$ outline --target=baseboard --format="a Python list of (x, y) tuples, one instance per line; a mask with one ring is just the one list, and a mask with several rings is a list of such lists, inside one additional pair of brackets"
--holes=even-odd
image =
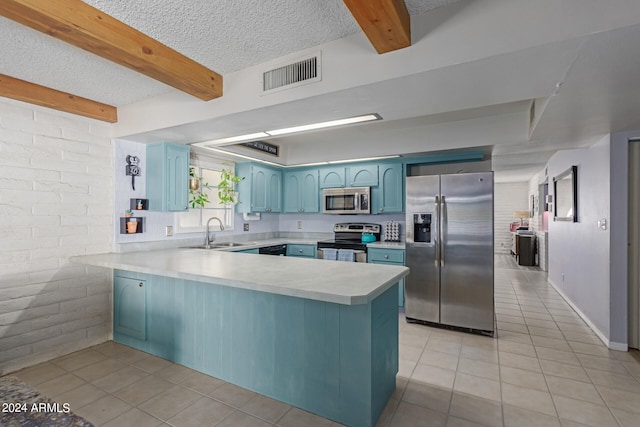
[(614, 342), (610, 341), (607, 337), (564, 293), (555, 283), (548, 278), (548, 282), (572, 308), (580, 317), (592, 330), (604, 344), (608, 348), (612, 350), (621, 351), (628, 351), (628, 347), (627, 343), (622, 343)]

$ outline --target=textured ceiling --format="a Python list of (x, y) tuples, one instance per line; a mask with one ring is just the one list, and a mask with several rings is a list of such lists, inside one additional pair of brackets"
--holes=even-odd
[[(186, 1), (164, 0), (84, 0), (89, 4), (107, 13), (211, 69), (223, 75), (358, 32), (359, 27), (341, 0), (272, 0), (268, 1), (234, 0), (192, 0)], [(168, 86), (7, 19), (0, 17), (0, 58), (11, 58), (0, 62), (0, 73), (116, 106), (124, 105), (173, 90)], [(458, 0), (409, 0), (405, 3), (412, 15), (421, 14), (438, 7), (453, 3)]]

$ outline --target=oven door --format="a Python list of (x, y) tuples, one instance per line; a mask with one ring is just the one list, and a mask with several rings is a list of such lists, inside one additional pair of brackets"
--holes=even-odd
[[(354, 250), (355, 262), (361, 262), (366, 263), (367, 261), (367, 255), (366, 251), (362, 250)], [(323, 248), (317, 248), (317, 259), (324, 259), (324, 253)]]
[(322, 193), (323, 197), (323, 213), (328, 214), (366, 214), (370, 213), (370, 187), (354, 187), (352, 188), (335, 188), (323, 189)]

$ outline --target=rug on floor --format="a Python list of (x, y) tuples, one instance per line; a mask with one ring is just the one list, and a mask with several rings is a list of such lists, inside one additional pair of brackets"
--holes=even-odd
[(71, 412), (68, 404), (58, 403), (44, 396), (16, 377), (9, 375), (0, 378), (0, 427), (67, 427), (94, 427), (91, 423)]

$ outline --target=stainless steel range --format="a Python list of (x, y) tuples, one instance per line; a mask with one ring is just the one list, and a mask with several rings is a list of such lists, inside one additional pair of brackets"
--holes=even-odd
[[(380, 233), (381, 227), (379, 224), (365, 223), (339, 223), (334, 225), (334, 239), (317, 242), (317, 259), (338, 259), (334, 256), (337, 251), (344, 250), (353, 251), (353, 261), (358, 262), (367, 262), (367, 247), (362, 238), (362, 234), (372, 234), (378, 242), (380, 239)], [(329, 253), (333, 255), (329, 257), (325, 255)], [(349, 260), (348, 258), (342, 260)]]

